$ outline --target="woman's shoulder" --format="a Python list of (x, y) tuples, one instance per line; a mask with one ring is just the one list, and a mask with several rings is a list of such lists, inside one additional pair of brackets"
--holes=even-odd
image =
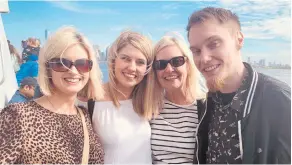
[(34, 106), (34, 102), (32, 101), (28, 101), (30, 102), (14, 103), (10, 104), (0, 111), (0, 119), (1, 117), (4, 121), (4, 118), (8, 120), (15, 121), (23, 120), (23, 119), (33, 115), (29, 115), (34, 113), (33, 110), (35, 110)]
[(33, 103), (33, 101), (28, 101), (28, 102), (12, 103), (8, 105), (3, 109), (2, 109), (1, 113), (19, 113), (17, 114), (25, 113), (27, 110), (28, 109), (32, 107)]

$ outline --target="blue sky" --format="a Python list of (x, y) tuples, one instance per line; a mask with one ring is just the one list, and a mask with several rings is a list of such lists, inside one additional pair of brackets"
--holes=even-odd
[(52, 32), (64, 25), (73, 25), (88, 37), (93, 44), (98, 45), (103, 49), (107, 46), (112, 43), (122, 30), (129, 29), (138, 31), (151, 37), (154, 41), (158, 41), (163, 35), (171, 31), (175, 31), (179, 33), (186, 39), (186, 33), (185, 28), (189, 17), (193, 11), (209, 6), (228, 8), (239, 15), (242, 26), (242, 30), (245, 36), (245, 44), (242, 53), (245, 61), (249, 56), (253, 62), (265, 57), (266, 63), (271, 62), (286, 64), (291, 64), (291, 4), (290, 0), (219, 0), (215, 1), (211, 0), (204, 0), (200, 1), (186, 1), (182, 2), (172, 1), (162, 1), (158, 2), (150, 1), (114, 1), (104, 2), (98, 1), (9, 1), (10, 13), (2, 15), (7, 38), (20, 50), (20, 41), (32, 36), (39, 38), (44, 42), (45, 34), (45, 28)]

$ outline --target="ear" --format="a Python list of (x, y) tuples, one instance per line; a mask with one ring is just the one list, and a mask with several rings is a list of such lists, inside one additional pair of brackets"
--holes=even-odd
[(240, 31), (238, 31), (236, 35), (236, 41), (237, 49), (239, 50), (243, 47), (244, 41), (244, 36), (242, 32)]
[(26, 91), (30, 90), (30, 89), (29, 85), (24, 85), (23, 89)]

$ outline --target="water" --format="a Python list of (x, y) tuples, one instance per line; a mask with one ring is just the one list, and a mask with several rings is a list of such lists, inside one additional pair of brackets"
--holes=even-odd
[(107, 82), (108, 80), (108, 72), (107, 63), (105, 62), (99, 62), (99, 66), (102, 72), (103, 76), (103, 82)]
[(287, 69), (272, 69), (260, 68), (256, 68), (257, 71), (264, 74), (268, 75), (277, 79), (288, 84), (290, 87), (291, 85), (291, 70)]
[[(291, 85), (291, 70), (285, 69), (272, 69), (260, 68), (256, 68), (257, 71), (264, 74), (268, 75), (277, 79), (288, 84), (290, 87)], [(100, 62), (99, 64), (101, 69), (103, 73), (103, 82), (107, 82), (108, 80), (108, 73), (107, 64), (104, 62)]]

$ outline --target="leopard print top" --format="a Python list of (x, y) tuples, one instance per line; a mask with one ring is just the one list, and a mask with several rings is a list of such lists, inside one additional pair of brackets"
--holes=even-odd
[[(84, 138), (83, 129), (81, 118), (79, 115), (70, 115), (58, 114), (46, 109), (34, 101), (23, 103), (17, 103), (9, 105), (0, 112), (0, 164), (13, 164), (81, 164)], [(94, 133), (89, 119), (87, 110), (82, 108), (83, 112), (85, 115), (89, 136), (90, 151), (89, 156), (89, 164), (104, 164), (104, 154), (99, 137)]]

